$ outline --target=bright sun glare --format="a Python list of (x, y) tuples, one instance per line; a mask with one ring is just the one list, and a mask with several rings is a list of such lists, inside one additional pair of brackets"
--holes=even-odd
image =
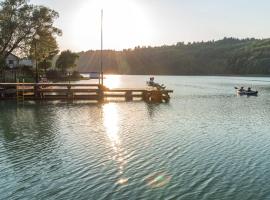
[(104, 81), (105, 86), (109, 88), (110, 89), (116, 88), (120, 87), (120, 75), (106, 75)]
[(110, 104), (106, 104), (103, 106), (104, 120), (104, 124), (106, 129), (107, 135), (109, 138), (113, 146), (114, 148), (116, 144), (119, 144), (119, 138), (118, 133), (119, 129), (118, 124), (118, 111), (116, 105), (113, 103), (108, 103)]
[(72, 35), (75, 48), (79, 50), (100, 49), (100, 26), (101, 22), (100, 18), (101, 14), (101, 9), (103, 9), (104, 15), (103, 13), (104, 47), (106, 49), (116, 49), (118, 50), (144, 44), (149, 44), (149, 41), (153, 40), (153, 30), (146, 14), (146, 13), (140, 5), (133, 0), (90, 0), (79, 9), (77, 15), (72, 23)]

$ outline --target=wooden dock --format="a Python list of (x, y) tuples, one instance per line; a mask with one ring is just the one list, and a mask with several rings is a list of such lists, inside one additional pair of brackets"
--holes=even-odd
[(31, 100), (87, 100), (100, 101), (112, 99), (123, 99), (126, 101), (138, 100), (142, 100), (148, 102), (168, 102), (170, 98), (169, 94), (173, 92), (172, 90), (159, 90), (153, 87), (143, 88), (123, 88), (111, 89), (107, 88), (102, 85), (98, 84), (79, 84), (57, 83), (0, 83), (0, 100), (16, 99), (20, 101)]

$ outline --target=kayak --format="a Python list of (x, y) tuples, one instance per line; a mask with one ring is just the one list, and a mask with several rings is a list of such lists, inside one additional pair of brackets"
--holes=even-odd
[(244, 91), (237, 90), (237, 94), (240, 95), (245, 95), (249, 96), (253, 95), (254, 96), (258, 94), (258, 91), (248, 91), (244, 90)]

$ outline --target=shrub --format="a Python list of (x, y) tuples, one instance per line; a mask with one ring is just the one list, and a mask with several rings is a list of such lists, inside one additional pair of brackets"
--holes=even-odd
[(48, 72), (47, 70), (46, 77), (49, 79), (58, 79), (62, 77), (62, 75), (59, 71), (55, 70), (49, 70)]
[(73, 71), (72, 75), (70, 76), (73, 78), (79, 78), (77, 79), (81, 78), (81, 74), (77, 71)]

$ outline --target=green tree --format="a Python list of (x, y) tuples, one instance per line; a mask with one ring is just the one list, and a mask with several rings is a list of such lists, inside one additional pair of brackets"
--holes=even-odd
[(37, 39), (33, 40), (30, 49), (30, 56), (32, 59), (36, 59), (40, 62), (42, 62), (45, 60), (50, 60), (56, 55), (59, 53), (58, 45), (55, 37), (53, 37), (50, 33), (42, 32), (41, 33), (37, 33), (37, 34), (39, 37), (39, 39)]
[(74, 53), (69, 50), (65, 50), (67, 51), (62, 51), (56, 62), (56, 68), (60, 69), (62, 72), (66, 72), (67, 69), (74, 68), (76, 67), (76, 61), (79, 57), (78, 54)]
[(41, 70), (44, 70), (45, 75), (47, 71), (47, 70), (52, 67), (52, 61), (50, 60), (44, 60), (38, 64), (38, 68)]
[(38, 67), (39, 71), (44, 69), (45, 75), (48, 68), (49, 69), (52, 65), (52, 60), (58, 53), (59, 52), (57, 43), (56, 38), (51, 35), (51, 33), (43, 32), (38, 32), (39, 39), (38, 40), (36, 39), (32, 42), (30, 50), (30, 58), (32, 58), (32, 60), (36, 60), (37, 63), (38, 61)]
[[(217, 41), (199, 42), (194, 42), (189, 44), (179, 43), (175, 45), (156, 47), (142, 47), (131, 50), (117, 51), (113, 51), (103, 50), (103, 68), (105, 73), (128, 74), (149, 74), (153, 75), (157, 74), (180, 75), (203, 75), (232, 74), (270, 74), (270, 39), (247, 39), (226, 38)], [(85, 52), (81, 52), (78, 62), (78, 70), (82, 72), (86, 72), (94, 70), (99, 71), (100, 57), (100, 51), (89, 51)]]
[(29, 50), (33, 44), (34, 36), (37, 34), (43, 35), (44, 34), (50, 34), (52, 38), (54, 34), (55, 35), (61, 35), (61, 30), (53, 26), (55, 19), (59, 16), (57, 12), (46, 7), (29, 4), (27, 0), (5, 0), (0, 3), (0, 60), (6, 58), (10, 53), (14, 53), (18, 55), (26, 54)]

